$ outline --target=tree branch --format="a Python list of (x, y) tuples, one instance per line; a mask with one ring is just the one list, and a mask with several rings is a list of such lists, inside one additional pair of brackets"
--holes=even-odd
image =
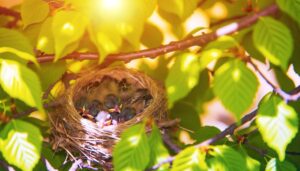
[(248, 57), (247, 61), (258, 73), (267, 83), (268, 84), (273, 88), (274, 92), (275, 92), (280, 96), (282, 97), (285, 102), (293, 101), (297, 101), (300, 97), (300, 93), (292, 94), (292, 95), (288, 93), (287, 93), (284, 91), (278, 86), (277, 86), (268, 79), (257, 66), (252, 60), (251, 57)]
[[(123, 61), (128, 62), (134, 59), (142, 58), (146, 57), (153, 58), (172, 52), (180, 50), (186, 49), (193, 46), (203, 46), (219, 37), (224, 35), (228, 35), (245, 28), (253, 24), (262, 16), (270, 15), (278, 11), (278, 8), (276, 4), (274, 4), (253, 15), (244, 17), (238, 22), (232, 23), (218, 29), (214, 32), (198, 36), (192, 37), (187, 38), (179, 41), (169, 43), (169, 44), (161, 46), (156, 48), (152, 48), (128, 53), (112, 54), (107, 56), (102, 66), (106, 66), (115, 61)], [(63, 60), (67, 59), (82, 60), (98, 60), (98, 53), (77, 53), (75, 52), (61, 59)], [(54, 59), (54, 55), (52, 54), (50, 55), (42, 55), (37, 57), (38, 63), (52, 62)]]
[(15, 19), (7, 23), (6, 27), (11, 28), (15, 26), (16, 26), (16, 25), (19, 19), (20, 21), (21, 17), (20, 13), (7, 8), (3, 7), (0, 6), (0, 15), (4, 15), (13, 17)]
[[(236, 123), (233, 124), (228, 127), (220, 133), (211, 138), (204, 141), (194, 146), (197, 148), (207, 146), (216, 142), (224, 138), (229, 135), (232, 135), (237, 127), (243, 125), (248, 122), (254, 119), (257, 113), (257, 109), (248, 114), (243, 117), (240, 122), (241, 124), (239, 125)], [(171, 163), (175, 158), (174, 156), (170, 156), (170, 157), (154, 166), (149, 170), (156, 170), (161, 166), (166, 163)], [(290, 96), (292, 96), (300, 93), (300, 86), (298, 86), (290, 92), (289, 93)]]
[(12, 16), (13, 17), (19, 19), (21, 19), (21, 17), (20, 13), (7, 8), (3, 7), (0, 6), (0, 15)]

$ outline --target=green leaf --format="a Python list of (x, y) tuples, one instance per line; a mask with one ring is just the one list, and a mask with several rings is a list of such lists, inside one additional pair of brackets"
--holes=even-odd
[(216, 135), (220, 133), (220, 131), (217, 127), (211, 126), (204, 126), (196, 130), (194, 131), (196, 132), (190, 133), (190, 134), (192, 138), (196, 140), (196, 143), (199, 143), (204, 141), (215, 136)]
[(299, 14), (300, 8), (300, 0), (276, 0), (276, 2), (281, 10), (285, 12), (289, 15), (296, 21), (300, 24), (300, 12)]
[(0, 42), (1, 54), (1, 58), (18, 60), (20, 62), (26, 63), (28, 59), (29, 60), (35, 63), (37, 63), (36, 59), (34, 56), (33, 48), (30, 43), (28, 39), (23, 35), (21, 33), (14, 30), (4, 29), (6, 28), (0, 28)]
[(107, 55), (118, 51), (122, 44), (122, 38), (118, 30), (112, 25), (104, 25), (100, 23), (96, 23), (96, 22), (91, 25), (88, 30), (89, 32), (90, 38), (97, 48), (100, 55), (99, 61), (100, 63), (103, 62), (103, 61)]
[(10, 95), (11, 97), (19, 99), (23, 101), (28, 105), (32, 107), (36, 107), (41, 111), (43, 111), (42, 102), (41, 98), (42, 94), (40, 82), (36, 74), (32, 71), (26, 67), (14, 61), (10, 60), (0, 60), (1, 67), (0, 70), (0, 83), (4, 91)]
[(35, 57), (35, 56), (32, 55), (28, 53), (21, 51), (18, 50), (14, 48), (8, 47), (0, 47), (0, 54), (2, 53), (6, 53), (6, 52), (14, 54), (19, 57), (23, 59), (28, 60), (34, 62), (37, 66), (39, 65)]
[(0, 137), (1, 137), (0, 142), (0, 149), (5, 159), (8, 163), (16, 166), (23, 170), (27, 170), (29, 171), (33, 169), (40, 159), (40, 155), (42, 143), (43, 138), (39, 129), (33, 125), (29, 123), (19, 120), (13, 120), (9, 122), (1, 132)]
[(201, 69), (203, 69), (207, 67), (212, 61), (215, 61), (222, 57), (227, 56), (230, 54), (227, 52), (229, 48), (238, 47), (238, 43), (233, 37), (229, 36), (221, 36), (216, 40), (211, 42), (207, 45), (204, 48), (201, 54), (200, 59), (200, 65)]
[(47, 16), (50, 10), (47, 2), (42, 0), (24, 0), (23, 4), (22, 2), (21, 14), (22, 20), (24, 23), (24, 27), (26, 27), (31, 24), (37, 23), (43, 21)]
[(51, 165), (53, 167), (56, 169), (59, 169), (63, 164), (66, 158), (66, 155), (64, 151), (62, 151), (56, 152), (52, 150), (50, 145), (48, 144), (44, 144), (42, 148), (42, 153), (43, 157), (45, 157)]
[(200, 149), (193, 146), (191, 147), (186, 148), (177, 155), (176, 156), (174, 161), (173, 162), (172, 168), (171, 171), (203, 171), (207, 170), (207, 166), (205, 160), (206, 155), (205, 153), (200, 151)]
[(239, 46), (238, 42), (231, 36), (229, 36), (225, 35), (220, 37), (216, 40), (211, 42), (204, 47), (204, 50), (212, 49), (216, 49), (225, 50), (230, 48), (237, 47)]
[(141, 38), (141, 42), (146, 46), (149, 47), (157, 47), (161, 45), (163, 41), (164, 38), (162, 33), (160, 29), (155, 25), (149, 22), (147, 22), (144, 26), (144, 30)]
[(171, 68), (165, 83), (166, 84), (168, 97), (169, 107), (171, 107), (175, 101), (176, 101), (182, 98), (187, 95), (192, 88), (197, 85), (200, 72), (200, 69), (198, 61), (198, 56), (192, 53), (181, 53), (175, 56), (175, 62), (173, 66)]
[(37, 43), (36, 46), (37, 50), (39, 50), (47, 54), (51, 54), (54, 53), (54, 37), (51, 29), (48, 29), (52, 27), (52, 25), (53, 17), (48, 17), (43, 23), (41, 27), (41, 29), (39, 35), (37, 39)]
[(122, 170), (126, 170), (137, 171), (144, 170), (148, 164), (149, 160), (150, 150), (147, 140), (147, 137), (145, 131), (144, 124), (138, 124), (129, 128), (122, 133), (121, 138), (121, 139), (116, 145), (113, 152), (113, 159), (114, 169), (117, 171)]
[(271, 158), (273, 159), (269, 160), (265, 169), (265, 171), (295, 171), (297, 170), (295, 166), (289, 162), (287, 161), (280, 162), (278, 159), (275, 158)]
[(269, 94), (262, 99), (259, 105), (256, 122), (258, 129), (262, 135), (263, 139), (268, 145), (270, 147), (276, 151), (278, 155), (280, 160), (283, 161), (285, 157), (285, 151), (288, 145), (296, 135), (298, 131), (298, 119), (296, 111), (291, 107), (284, 102), (281, 98), (275, 95)]
[(247, 170), (252, 171), (260, 171), (260, 166), (261, 166), (260, 162), (252, 158), (248, 155), (246, 151), (243, 147), (244, 146), (240, 146), (238, 149), (238, 153), (239, 151), (240, 153), (246, 160), (246, 164)]
[[(151, 151), (150, 154), (150, 160), (149, 165), (150, 167), (155, 165), (161, 162), (169, 157), (169, 153), (167, 149), (165, 147), (162, 141), (162, 140), (161, 136), (160, 131), (157, 126), (153, 125), (151, 134), (149, 138), (149, 143)], [(164, 164), (166, 165), (162, 165), (158, 170), (163, 170), (168, 168), (169, 166), (169, 164)]]
[(177, 15), (180, 19), (184, 21), (184, 20), (192, 14), (197, 7), (197, 6), (200, 1), (201, 0), (174, 0), (170, 1), (162, 0), (158, 0), (158, 2), (159, 8), (167, 12)]
[(233, 149), (228, 146), (224, 145), (220, 146), (216, 146), (212, 147), (212, 151), (210, 152), (209, 153), (214, 157), (208, 160), (209, 166), (209, 170), (228, 171), (238, 171), (247, 170), (246, 165), (247, 167), (246, 160), (240, 153), (239, 153)]
[(228, 61), (228, 62), (224, 64), (216, 71), (215, 76), (213, 82), (213, 90), (215, 94), (219, 97), (223, 104), (227, 109), (231, 111), (235, 114), (236, 118), (240, 118), (241, 115), (249, 108), (252, 103), (258, 88), (258, 82), (256, 77), (253, 72), (249, 69), (247, 67), (244, 63), (237, 59)]
[(56, 13), (53, 19), (52, 27), (52, 31), (54, 36), (55, 44), (55, 60), (57, 60), (62, 57), (63, 52), (66, 47), (71, 44), (76, 42), (83, 36), (86, 26), (88, 23), (88, 18), (83, 15), (82, 13), (75, 11), (61, 11)]
[(59, 61), (55, 63), (46, 63), (40, 64), (40, 68), (36, 67), (32, 67), (33, 71), (36, 72), (39, 77), (41, 83), (42, 89), (42, 90), (46, 90), (50, 85), (54, 83), (61, 78), (61, 77), (65, 72), (67, 69), (67, 65), (65, 61)]
[(271, 62), (275, 65), (281, 66), (282, 69), (285, 70), (287, 69), (287, 66), (293, 50), (293, 39), (291, 35), (290, 30), (283, 24), (269, 17), (262, 17), (256, 25), (254, 29), (253, 38), (254, 43), (257, 49)]
[(181, 120), (180, 125), (180, 126), (192, 131), (195, 132), (200, 129), (201, 125), (200, 121), (199, 114), (195, 108), (196, 107), (192, 104), (185, 102), (181, 101), (177, 101), (179, 102), (176, 102), (170, 112), (172, 118), (180, 119)]

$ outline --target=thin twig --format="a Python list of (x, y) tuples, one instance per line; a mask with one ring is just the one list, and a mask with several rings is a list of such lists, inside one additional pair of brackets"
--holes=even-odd
[(21, 17), (20, 13), (7, 8), (3, 7), (0, 6), (0, 15), (2, 15), (11, 16), (15, 18), (20, 19)]
[[(237, 31), (245, 28), (253, 24), (257, 21), (259, 17), (263, 16), (270, 15), (278, 11), (278, 8), (276, 4), (274, 4), (253, 15), (244, 17), (238, 22), (233, 23), (225, 26), (218, 29), (214, 32), (198, 36), (192, 37), (187, 38), (179, 41), (169, 43), (169, 44), (161, 46), (156, 48), (152, 48), (128, 53), (112, 54), (107, 56), (102, 66), (106, 66), (115, 61), (123, 61), (128, 62), (134, 59), (142, 58), (146, 57), (153, 58), (172, 52), (180, 50), (186, 49), (193, 46), (203, 46), (221, 36), (231, 34)], [(68, 59), (81, 60), (98, 60), (98, 53), (73, 53), (61, 59), (62, 60)], [(54, 59), (54, 54), (48, 55), (42, 55), (37, 57), (38, 63), (52, 62)]]
[(286, 151), (286, 154), (291, 155), (293, 155), (300, 156), (300, 152)]
[(17, 23), (21, 18), (21, 17), (20, 13), (7, 8), (3, 7), (0, 6), (0, 15), (4, 15), (13, 17), (14, 19), (11, 21), (7, 23), (6, 27), (11, 28), (17, 25)]
[(248, 16), (246, 14), (242, 14), (242, 15), (235, 16), (228, 18), (224, 18), (226, 19), (219, 20), (215, 22), (212, 22), (210, 25), (210, 27), (213, 27), (218, 26), (227, 22), (232, 22), (232, 21), (240, 19), (246, 17), (244, 16)]
[(9, 166), (5, 161), (1, 160), (0, 161), (0, 167), (1, 165), (0, 169), (2, 167), (4, 169), (8, 171), (9, 171)]
[(272, 87), (273, 91), (283, 98), (284, 101), (286, 102), (293, 101), (297, 101), (300, 97), (300, 93), (294, 94), (289, 94), (284, 91), (278, 86), (273, 83), (267, 78), (269, 77), (266, 77), (258, 67), (252, 60), (251, 57), (248, 57), (247, 61), (258, 73), (267, 83), (268, 84)]
[(171, 150), (177, 154), (178, 153), (181, 151), (180, 147), (179, 147), (175, 144), (172, 142), (172, 140), (169, 135), (165, 133), (162, 137), (164, 142)]
[[(239, 126), (236, 122), (228, 127), (220, 133), (211, 138), (204, 141), (194, 146), (197, 148), (207, 146), (216, 142), (220, 140), (225, 138), (226, 136), (234, 134), (235, 129)], [(248, 122), (254, 119), (257, 113), (257, 109), (248, 114), (243, 117), (240, 122), (240, 125), (243, 125)], [(159, 168), (161, 166), (166, 163), (171, 163), (175, 158), (174, 156), (170, 156), (170, 157), (154, 166), (151, 168), (149, 169), (154, 170), (155, 170)], [(292, 96), (300, 93), (300, 86), (298, 86), (290, 92), (289, 93), (290, 96)]]

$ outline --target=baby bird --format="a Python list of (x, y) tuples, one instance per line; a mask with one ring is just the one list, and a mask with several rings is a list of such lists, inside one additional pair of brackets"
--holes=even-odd
[(126, 108), (123, 108), (120, 114), (120, 117), (119, 122), (122, 122), (127, 121), (133, 118), (136, 114), (136, 110), (134, 108), (128, 107), (124, 107)]
[(104, 76), (102, 79), (100, 86), (101, 84), (101, 91), (105, 93), (110, 92), (108, 93), (114, 94), (118, 94), (119, 88), (119, 84), (118, 80), (117, 80), (113, 78), (108, 76)]
[(148, 106), (150, 102), (152, 98), (152, 97), (147, 89), (138, 89), (134, 94), (131, 100), (131, 102), (132, 104), (137, 103), (141, 103), (145, 106), (143, 107), (147, 107), (147, 104)]
[(75, 106), (76, 110), (82, 110), (82, 109), (87, 107), (87, 98), (85, 97), (81, 97), (75, 102)]
[(104, 102), (104, 106), (107, 110), (107, 111), (111, 113), (116, 112), (120, 113), (120, 108), (121, 110), (122, 106), (120, 99), (115, 95), (113, 94), (109, 94), (105, 97)]
[(88, 109), (90, 114), (95, 117), (100, 111), (102, 107), (102, 103), (98, 100), (94, 99), (96, 100), (94, 100), (88, 104), (87, 109)]

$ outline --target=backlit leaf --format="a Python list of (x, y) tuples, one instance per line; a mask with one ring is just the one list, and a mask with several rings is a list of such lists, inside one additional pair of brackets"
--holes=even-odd
[(150, 156), (150, 149), (147, 141), (147, 137), (145, 131), (144, 124), (138, 124), (129, 128), (122, 133), (121, 138), (121, 139), (116, 145), (113, 152), (113, 159), (114, 169), (117, 171), (124, 170), (137, 171), (144, 170), (148, 164), (148, 163), (150, 159), (149, 154)]
[(300, 24), (300, 12), (299, 14), (300, 8), (300, 0), (276, 0), (277, 4), (278, 4), (279, 8), (288, 14), (296, 21)]
[(18, 32), (14, 30), (4, 29), (6, 28), (0, 28), (0, 43), (1, 53), (0, 51), (1, 58), (9, 59), (13, 59), (23, 63), (27, 63), (27, 60), (37, 63), (36, 59), (34, 56), (33, 48), (28, 40), (25, 36)]
[(43, 23), (41, 27), (41, 29), (37, 40), (37, 44), (36, 46), (37, 50), (39, 50), (47, 54), (53, 54), (54, 52), (54, 37), (51, 29), (48, 29), (52, 27), (52, 25), (53, 17), (48, 17)]
[(44, 20), (47, 16), (49, 12), (49, 6), (47, 2), (42, 0), (24, 0), (23, 5), (22, 3), (21, 14), (22, 20), (24, 23), (24, 27), (28, 26), (28, 25), (40, 22)]
[(66, 47), (71, 44), (76, 42), (83, 36), (86, 26), (88, 22), (88, 18), (81, 13), (76, 11), (61, 11), (56, 13), (53, 19), (52, 27), (52, 31), (54, 35), (55, 45), (55, 60), (57, 60), (62, 57), (63, 52)]
[(260, 162), (254, 159), (248, 155), (246, 151), (243, 146), (240, 146), (237, 150), (239, 151), (237, 152), (241, 152), (240, 153), (246, 160), (246, 164), (247, 170), (252, 171), (260, 171), (260, 166), (261, 166)]
[(219, 97), (223, 104), (227, 109), (231, 111), (235, 114), (236, 118), (240, 118), (241, 115), (249, 108), (252, 103), (258, 88), (258, 82), (256, 77), (253, 72), (249, 69), (247, 67), (244, 63), (237, 59), (226, 62), (216, 71), (213, 83), (213, 89), (215, 94)]
[(199, 77), (200, 71), (200, 69), (197, 55), (190, 53), (181, 53), (177, 55), (176, 55), (174, 64), (169, 71), (169, 73), (165, 83), (167, 88), (169, 106), (171, 107), (175, 101), (176, 101), (182, 98), (187, 95), (192, 88), (197, 85)]
[(284, 70), (286, 70), (290, 58), (292, 54), (293, 48), (293, 39), (291, 35), (290, 30), (283, 24), (269, 17), (262, 17), (256, 25), (254, 29), (253, 37), (254, 43), (257, 49), (271, 62), (275, 65), (281, 66), (280, 67)]
[(268, 145), (270, 147), (276, 151), (281, 161), (285, 160), (285, 151), (288, 145), (296, 135), (298, 131), (298, 119), (296, 111), (292, 107), (288, 105), (279, 97), (275, 95), (267, 94), (260, 103), (257, 114), (256, 123), (261, 134), (264, 140)]
[(1, 66), (0, 71), (0, 83), (4, 91), (10, 95), (11, 97), (19, 99), (23, 101), (28, 105), (32, 107), (36, 107), (41, 111), (43, 111), (42, 102), (41, 98), (42, 94), (40, 82), (36, 74), (32, 71), (26, 67), (14, 61), (10, 60), (1, 60), (0, 63)]
[[(152, 128), (152, 130), (151, 134), (149, 138), (149, 143), (151, 151), (150, 154), (150, 160), (149, 165), (150, 167), (155, 165), (161, 162), (169, 157), (169, 153), (167, 149), (165, 147), (162, 140), (160, 133), (160, 131), (157, 126), (154, 125)], [(165, 164), (158, 169), (156, 170), (163, 170), (169, 167), (169, 164)]]
[(0, 149), (3, 155), (7, 162), (18, 167), (23, 170), (30, 171), (33, 169), (38, 162), (40, 158), (41, 149), (42, 143), (42, 138), (40, 130), (32, 124), (19, 120), (13, 120), (9, 122), (1, 132), (0, 137)]
[[(9, 47), (0, 47), (0, 54), (3, 53), (7, 53), (5, 52), (15, 54), (17, 56), (23, 59), (28, 60), (34, 62), (37, 66), (38, 64), (35, 57), (35, 56), (32, 55), (28, 53), (21, 51), (20, 51), (17, 49), (16, 49)], [(3, 56), (5, 56), (4, 54)]]
[(221, 145), (223, 146), (216, 146), (212, 147), (212, 151), (209, 153), (214, 157), (208, 160), (209, 170), (216, 171), (214, 170), (223, 171), (236, 171), (247, 170), (246, 166), (247, 164), (245, 157), (230, 147), (225, 145)]
[(96, 46), (100, 55), (99, 62), (101, 63), (105, 58), (108, 54), (113, 53), (118, 51), (122, 43), (122, 38), (117, 29), (111, 25), (106, 25), (106, 26), (96, 23), (94, 23), (88, 30), (91, 39)]
[(191, 147), (186, 148), (177, 155), (176, 156), (174, 161), (173, 162), (172, 168), (171, 171), (203, 171), (207, 170), (207, 166), (205, 160), (206, 155), (205, 153), (200, 151), (200, 149), (193, 146)]
[(185, 20), (186, 18), (190, 16), (197, 7), (197, 4), (201, 1), (199, 0), (174, 0), (170, 1), (164, 0), (158, 0), (158, 4), (161, 9), (167, 12), (172, 13), (178, 16), (181, 20)]
[(297, 170), (295, 166), (289, 162), (287, 161), (280, 162), (278, 159), (275, 158), (271, 158), (273, 159), (269, 160), (265, 169), (265, 171), (295, 171)]

